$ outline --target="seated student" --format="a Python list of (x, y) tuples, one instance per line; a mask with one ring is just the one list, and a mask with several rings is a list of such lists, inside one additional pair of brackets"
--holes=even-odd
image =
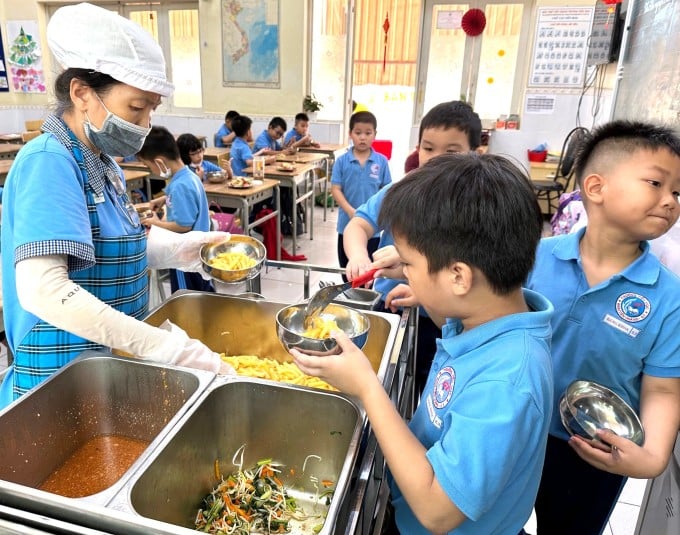
[(386, 532), (413, 535), (430, 533), (491, 534), (517, 534), (529, 519), (540, 478), (552, 405), (553, 387), (549, 349), (551, 304), (540, 294), (521, 288), (532, 266), (542, 227), (541, 212), (530, 184), (519, 169), (500, 156), (469, 153), (438, 156), (387, 189), (380, 216), (380, 225), (391, 229), (409, 284), (418, 300), (435, 317), (446, 318), (421, 402), (408, 425), (404, 422), (364, 354), (341, 332), (332, 333), (343, 353), (336, 355), (314, 356), (291, 350), (296, 363), (304, 373), (322, 378), (346, 394), (359, 397), (390, 471), (391, 500), (396, 526), (388, 527)]
[[(152, 172), (169, 181), (165, 189), (166, 194), (150, 201), (152, 216), (141, 221), (147, 227), (155, 225), (177, 233), (185, 233), (193, 230), (206, 232), (210, 230), (210, 220), (206, 193), (200, 180), (181, 160), (174, 136), (165, 127), (153, 126), (137, 156), (139, 160), (150, 168)], [(170, 270), (171, 291), (175, 292), (179, 289), (186, 289), (202, 291), (214, 291), (211, 283), (207, 281), (198, 273)], [(166, 212), (164, 220), (159, 219), (155, 211), (165, 205)]]
[(294, 126), (285, 136), (283, 144), (284, 148), (292, 148), (297, 149), (301, 147), (311, 146), (316, 148), (320, 147), (320, 144), (314, 141), (308, 132), (309, 126), (309, 116), (305, 113), (298, 113), (295, 117), (295, 121)]
[[(459, 101), (450, 101), (436, 105), (424, 115), (420, 123), (418, 148), (420, 165), (424, 165), (430, 158), (449, 152), (467, 152), (476, 150), (481, 143), (481, 120), (469, 104)], [(381, 264), (372, 266), (367, 247), (369, 240), (378, 232), (382, 231), (379, 248), (374, 255), (374, 260), (382, 262), (381, 253), (388, 246), (393, 244), (391, 233), (379, 225), (378, 218), (382, 203), (389, 186), (379, 191), (356, 210), (354, 216), (344, 229), (343, 238), (344, 249), (348, 259), (346, 274), (349, 281), (373, 267), (385, 267)], [(416, 375), (416, 386), (418, 392), (422, 391), (436, 347), (435, 339), (441, 336), (440, 330), (421, 309), (418, 324), (418, 333)], [(400, 281), (396, 280), (380, 277), (374, 283), (375, 290), (381, 293), (384, 301)]]
[(281, 140), (284, 136), (287, 125), (284, 119), (278, 116), (272, 118), (269, 123), (268, 128), (261, 133), (256, 139), (253, 148), (253, 152), (266, 155), (276, 154), (283, 150)]
[[(575, 163), (575, 175), (589, 223), (575, 233), (543, 239), (537, 249), (536, 264), (526, 286), (544, 294), (554, 304), (552, 351), (555, 387), (553, 414), (540, 488), (535, 507), (539, 535), (602, 533), (627, 477), (651, 478), (660, 474), (668, 464), (680, 424), (680, 280), (651, 253), (648, 241), (666, 234), (678, 219), (680, 183), (680, 139), (671, 129), (638, 122), (614, 121), (592, 130), (581, 148)], [(559, 401), (568, 385), (576, 379), (592, 380), (613, 390), (639, 414), (646, 436), (642, 447), (605, 429), (597, 433), (599, 439), (613, 447), (605, 452), (594, 443), (568, 434), (559, 420)]]
[(237, 111), (231, 110), (226, 113), (224, 123), (215, 135), (215, 147), (221, 147), (221, 148), (229, 146), (233, 141), (235, 135), (232, 128), (232, 120), (240, 114)]
[[(238, 116), (231, 122), (236, 136), (230, 150), (230, 156), (232, 171), (235, 176), (243, 176), (245, 168), (252, 165), (254, 156), (253, 152), (250, 147), (247, 140), (251, 135), (252, 120), (246, 116)], [(276, 155), (265, 156), (265, 163), (274, 163), (276, 159)]]
[(228, 179), (231, 179), (233, 175), (230, 163), (226, 163), (224, 169), (209, 161), (204, 160), (204, 147), (198, 138), (194, 135), (190, 133), (181, 134), (177, 139), (177, 144), (182, 161), (186, 165), (204, 182), (207, 178), (207, 174), (213, 172), (226, 171)]

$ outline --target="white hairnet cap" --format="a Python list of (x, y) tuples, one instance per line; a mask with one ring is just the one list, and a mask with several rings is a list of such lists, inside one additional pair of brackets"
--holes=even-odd
[(168, 97), (173, 93), (174, 85), (167, 80), (165, 69), (165, 62), (161, 48), (147, 31), (135, 23), (109, 10), (85, 3), (61, 7), (52, 16), (47, 27), (47, 39), (49, 47), (63, 68), (77, 68), (90, 69), (110, 76), (116, 80), (142, 90), (153, 92)]

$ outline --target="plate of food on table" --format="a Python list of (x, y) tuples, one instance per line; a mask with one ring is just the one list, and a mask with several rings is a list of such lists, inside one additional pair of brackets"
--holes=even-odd
[(234, 176), (228, 183), (229, 187), (238, 189), (242, 189), (249, 188), (253, 186), (253, 182), (252, 178), (248, 177), (240, 176)]

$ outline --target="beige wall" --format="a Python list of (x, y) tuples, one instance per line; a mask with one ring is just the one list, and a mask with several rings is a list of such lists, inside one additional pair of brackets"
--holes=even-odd
[[(203, 111), (206, 115), (223, 115), (229, 109), (236, 109), (242, 113), (254, 116), (293, 115), (300, 111), (302, 99), (306, 92), (307, 80), (306, 62), (307, 50), (307, 0), (287, 0), (281, 2), (280, 19), (280, 89), (242, 88), (231, 88), (222, 86), (221, 0), (199, 0), (199, 21), (201, 40)], [(38, 2), (34, 0), (0, 0), (0, 17), (4, 50), (7, 55), (8, 48), (5, 20), (38, 20), (41, 28), (41, 44), (43, 52), (43, 66), (46, 73), (48, 92), (54, 80), (49, 63), (50, 57), (44, 34), (46, 19), (46, 4), (55, 2)], [(11, 91), (7, 93), (0, 93), (0, 107), (17, 106), (44, 107), (48, 105), (47, 95), (24, 94)]]

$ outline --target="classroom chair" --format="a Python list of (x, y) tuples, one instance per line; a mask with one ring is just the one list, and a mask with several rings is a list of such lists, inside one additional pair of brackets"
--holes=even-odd
[(545, 200), (547, 205), (547, 215), (551, 216), (554, 210), (558, 209), (560, 195), (568, 190), (574, 173), (573, 165), (578, 148), (581, 143), (588, 134), (588, 130), (583, 127), (576, 127), (569, 132), (564, 141), (554, 176), (550, 178), (532, 180), (532, 184), (538, 201)]
[(381, 140), (375, 139), (371, 147), (377, 152), (382, 154), (389, 160), (391, 159), (392, 151), (393, 144), (391, 140)]
[(32, 131), (22, 132), (21, 137), (22, 143), (26, 143), (31, 140), (41, 135), (43, 133), (42, 132), (38, 130), (39, 131)]
[(29, 120), (25, 121), (25, 130), (29, 132), (33, 131), (37, 131), (39, 132), (42, 126), (44, 121), (42, 119), (38, 120)]

